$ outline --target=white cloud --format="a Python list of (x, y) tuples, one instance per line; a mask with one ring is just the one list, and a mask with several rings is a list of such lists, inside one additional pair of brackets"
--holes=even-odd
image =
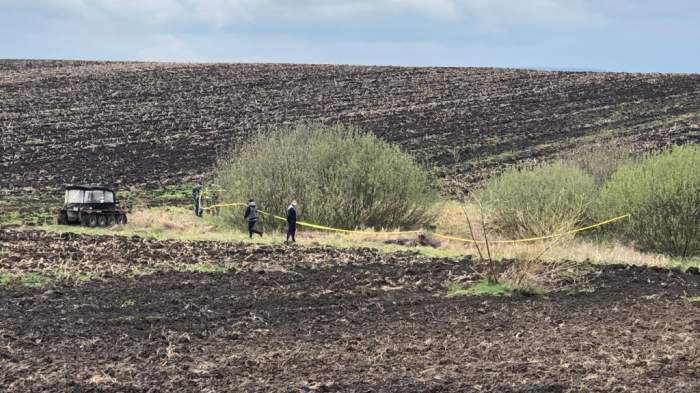
[[(499, 23), (526, 25), (547, 23), (557, 25), (586, 22), (598, 16), (589, 5), (593, 3), (579, 0), (370, 0), (150, 0), (25, 0), (24, 7), (46, 8), (87, 18), (97, 16), (136, 20), (148, 24), (204, 24), (211, 27), (219, 28), (242, 21), (307, 20), (332, 20), (347, 21), (353, 18), (398, 14), (409, 12), (426, 18), (453, 19), (464, 17), (482, 24)], [(13, 2), (7, 0), (0, 0), (0, 4)]]
[(500, 0), (0, 0), (0, 57), (173, 60), (184, 61), (216, 60), (235, 61), (253, 60), (377, 64), (522, 65), (584, 67), (606, 69), (697, 70), (698, 55), (689, 50), (700, 37), (697, 21), (700, 4), (695, 0)]
[(192, 44), (182, 39), (170, 34), (155, 34), (144, 38), (139, 44), (134, 46), (135, 51), (132, 60), (149, 61), (180, 62), (200, 62), (209, 60), (198, 52)]

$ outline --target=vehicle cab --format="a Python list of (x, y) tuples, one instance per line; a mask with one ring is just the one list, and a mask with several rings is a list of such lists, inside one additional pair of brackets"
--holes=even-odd
[(64, 195), (64, 205), (59, 214), (58, 221), (61, 224), (79, 223), (84, 225), (95, 226), (107, 226), (117, 223), (121, 223), (126, 221), (126, 214), (119, 207), (119, 203), (113, 190), (105, 187), (94, 185), (77, 185), (66, 187)]

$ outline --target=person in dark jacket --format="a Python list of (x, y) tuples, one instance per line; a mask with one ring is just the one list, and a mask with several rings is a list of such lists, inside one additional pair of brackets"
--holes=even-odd
[(201, 217), (203, 212), (201, 200), (201, 194), (202, 186), (198, 184), (192, 188), (192, 192), (193, 208), (196, 216)]
[(292, 201), (290, 205), (288, 206), (287, 211), (287, 217), (286, 217), (288, 224), (287, 238), (286, 241), (289, 242), (291, 236), (292, 242), (295, 242), (296, 225), (297, 215), (297, 205), (296, 201)]
[(248, 229), (250, 238), (252, 238), (254, 233), (259, 234), (262, 238), (263, 232), (255, 229), (255, 225), (257, 221), (257, 207), (254, 199), (250, 199), (244, 215), (244, 219), (246, 219), (248, 223)]

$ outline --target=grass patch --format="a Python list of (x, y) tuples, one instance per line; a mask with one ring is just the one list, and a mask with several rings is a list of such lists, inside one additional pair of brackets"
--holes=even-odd
[(141, 210), (151, 206), (156, 206), (179, 205), (183, 206), (190, 203), (191, 197), (191, 192), (193, 184), (175, 184), (153, 189), (147, 189), (117, 190), (117, 197), (124, 209), (131, 210), (136, 209)]
[(135, 305), (135, 301), (132, 299), (127, 299), (123, 301), (121, 305), (121, 308), (125, 308), (132, 307)]
[(130, 201), (137, 201), (141, 199), (152, 201), (161, 201), (165, 202), (170, 201), (178, 201), (191, 198), (192, 184), (176, 184), (174, 185), (168, 185), (155, 189), (144, 189), (132, 191), (128, 190), (117, 190), (117, 196), (119, 200)]
[(11, 211), (9, 212), (0, 213), (0, 223), (5, 224), (20, 224), (22, 221), (22, 216), (18, 213), (20, 212)]
[(700, 296), (696, 296), (692, 297), (688, 297), (687, 300), (692, 303), (700, 304)]
[(0, 274), (0, 285), (21, 285), (35, 287), (42, 287), (51, 283), (55, 280), (49, 276), (37, 273), (31, 272), (27, 273), (8, 273)]
[(44, 286), (48, 284), (52, 281), (52, 278), (38, 273), (26, 273), (19, 275), (18, 280), (21, 285), (25, 285), (29, 286), (38, 287)]
[(42, 287), (50, 284), (59, 283), (65, 283), (78, 284), (90, 281), (102, 279), (102, 275), (95, 273), (88, 273), (72, 272), (61, 269), (47, 269), (40, 272), (10, 272), (0, 273), (0, 286), (13, 285), (21, 285), (35, 287)]
[(206, 263), (204, 264), (181, 265), (179, 271), (191, 272), (206, 273), (226, 273), (230, 271), (226, 266), (219, 264)]
[(134, 278), (142, 277), (151, 275), (159, 271), (158, 270), (158, 269), (151, 267), (146, 267), (134, 266), (129, 270), (127, 274), (131, 277)]
[(166, 186), (161, 189), (148, 192), (146, 192), (156, 199), (165, 200), (178, 200), (191, 198), (192, 185), (188, 184), (180, 184), (178, 185), (174, 185)]
[(467, 296), (505, 296), (511, 294), (512, 290), (509, 286), (503, 283), (494, 283), (486, 280), (482, 280), (468, 287), (465, 287), (461, 284), (456, 282), (452, 283), (448, 286), (448, 297)]
[(29, 224), (40, 225), (49, 223), (53, 223), (56, 219), (54, 214), (48, 211), (32, 212), (27, 212), (10, 211), (6, 212), (0, 213), (0, 224), (11, 225), (22, 225)]

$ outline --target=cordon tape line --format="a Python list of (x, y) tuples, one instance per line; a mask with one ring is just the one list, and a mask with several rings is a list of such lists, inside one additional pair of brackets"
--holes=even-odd
[[(388, 235), (411, 234), (417, 234), (421, 232), (417, 230), (405, 231), (378, 232), (376, 231), (364, 231), (352, 230), (330, 227), (301, 221), (297, 221), (297, 225), (311, 228), (344, 233), (366, 234), (377, 235)], [(207, 210), (222, 207), (247, 206), (247, 204), (241, 203), (232, 203), (230, 204), (225, 204), (213, 205), (203, 209)], [(269, 213), (261, 210), (257, 210), (258, 213), (269, 216), (282, 221), (286, 222), (286, 218)]]
[[(416, 230), (406, 231), (379, 232), (373, 231), (365, 231), (351, 230), (331, 227), (298, 221), (297, 225), (303, 226), (311, 228), (350, 234), (391, 235), (426, 233), (443, 239), (463, 242), (484, 244), (487, 241), (462, 238), (432, 232), (428, 232)], [(488, 241), (489, 244), (503, 244), (529, 242), (550, 239), (577, 233), (599, 227), (605, 225), (631, 217), (631, 214), (626, 214), (591, 225), (557, 234), (514, 240), (498, 240)], [(240, 206), (244, 207), (248, 204), (240, 203), (231, 203), (229, 204), (223, 204), (213, 205), (203, 209), (208, 210), (215, 208)], [(282, 221), (286, 221), (286, 218), (269, 213), (261, 210), (256, 210), (261, 214), (269, 216)]]
[[(625, 214), (599, 223), (576, 229), (557, 234), (543, 236), (537, 237), (513, 240), (498, 240), (488, 241), (489, 244), (499, 244), (512, 243), (529, 242), (548, 239), (555, 238), (588, 230), (627, 218), (632, 216), (629, 214)], [(465, 242), (474, 243), (486, 243), (486, 241), (479, 241), (472, 239), (467, 239), (449, 236), (430, 232), (431, 235), (445, 239)]]

